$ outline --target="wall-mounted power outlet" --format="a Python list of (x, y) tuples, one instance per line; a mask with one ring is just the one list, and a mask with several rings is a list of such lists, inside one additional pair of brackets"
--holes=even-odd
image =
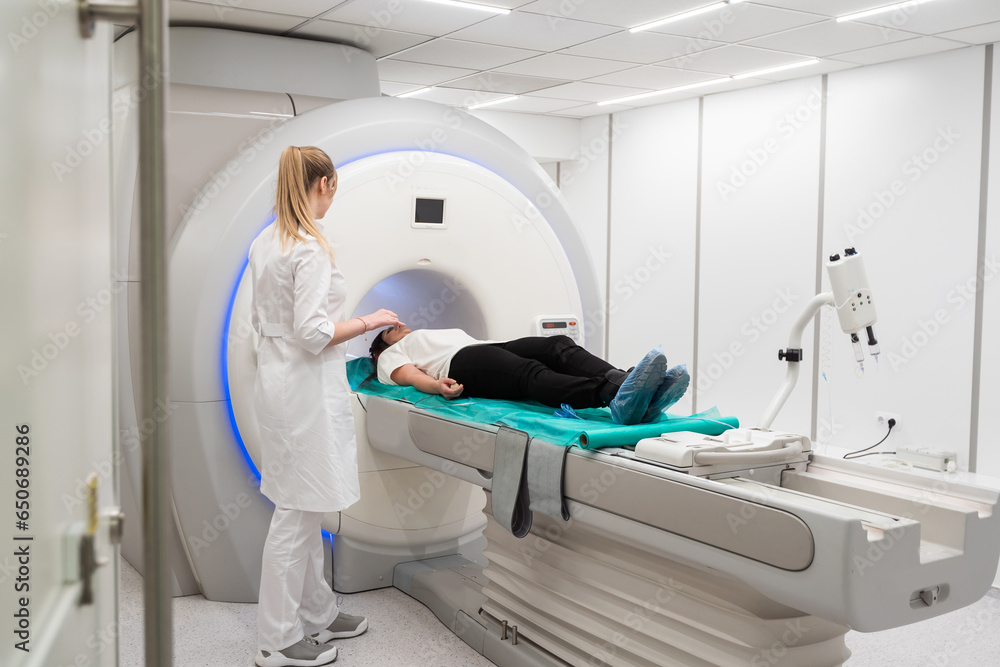
[(893, 429), (899, 429), (901, 420), (900, 414), (880, 411), (875, 414), (877, 423), (881, 426), (887, 428), (889, 427), (888, 420), (893, 418), (894, 422)]

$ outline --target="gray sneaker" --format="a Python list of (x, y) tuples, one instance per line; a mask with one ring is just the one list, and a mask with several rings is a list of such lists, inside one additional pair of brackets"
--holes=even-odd
[(260, 650), (255, 659), (255, 664), (259, 667), (316, 667), (329, 664), (335, 661), (337, 657), (337, 648), (320, 644), (310, 637), (304, 637), (302, 640), (280, 651), (271, 652)]
[(348, 638), (363, 634), (368, 628), (368, 622), (366, 617), (347, 614), (341, 611), (332, 624), (318, 633), (311, 635), (311, 638), (322, 644), (324, 644), (334, 639)]

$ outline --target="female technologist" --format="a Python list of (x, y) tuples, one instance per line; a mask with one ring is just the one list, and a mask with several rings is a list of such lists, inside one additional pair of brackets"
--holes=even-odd
[(258, 613), (258, 653), (254, 662), (260, 667), (327, 665), (337, 657), (337, 647), (324, 645), (333, 639), (359, 635), (368, 628), (367, 619), (339, 612), (337, 598), (324, 577), (321, 526), (324, 513), (345, 509), (360, 499), (355, 435), (345, 364), (346, 341), (369, 330), (398, 323), (396, 314), (385, 309), (345, 321), (346, 280), (335, 264), (332, 248), (314, 221), (326, 215), (337, 187), (337, 174), (330, 158), (319, 148), (291, 146), (280, 157), (274, 223), (265, 228), (251, 245), (249, 256), (253, 291), (252, 322), (259, 335), (255, 401), (261, 440), (261, 492), (276, 504), (264, 547)]

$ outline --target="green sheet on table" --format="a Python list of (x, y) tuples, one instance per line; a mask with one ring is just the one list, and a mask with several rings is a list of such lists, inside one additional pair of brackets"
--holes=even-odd
[(629, 426), (615, 424), (607, 408), (580, 409), (575, 411), (582, 419), (555, 417), (553, 408), (531, 401), (520, 402), (477, 398), (462, 398), (447, 400), (438, 395), (430, 395), (411, 387), (384, 385), (372, 376), (373, 364), (369, 358), (358, 358), (347, 363), (348, 378), (353, 390), (389, 399), (406, 401), (427, 412), (461, 421), (489, 424), (500, 424), (527, 432), (530, 436), (563, 446), (575, 445), (588, 449), (633, 445), (641, 439), (675, 431), (692, 431), (708, 435), (717, 435), (726, 430), (740, 426), (736, 417), (723, 417), (716, 408), (688, 417), (665, 413), (659, 421)]

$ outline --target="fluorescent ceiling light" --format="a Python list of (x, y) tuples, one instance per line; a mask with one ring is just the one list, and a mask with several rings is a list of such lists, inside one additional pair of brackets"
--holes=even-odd
[(813, 64), (820, 62), (818, 58), (812, 58), (807, 60), (806, 60), (784, 65), (754, 71), (735, 75), (731, 78), (736, 79), (748, 78), (759, 76)]
[(616, 104), (627, 104), (628, 102), (655, 96), (668, 93), (678, 92), (704, 86), (732, 80), (733, 77), (728, 76), (706, 81), (674, 87), (662, 90), (649, 92), (600, 102), (596, 105), (601, 106)]
[(510, 9), (490, 6), (469, 2), (465, 2), (458, 0), (424, 0), (429, 2), (467, 9), (475, 9), (492, 13), (504, 15), (512, 13)]
[(899, 2), (881, 7), (845, 15), (837, 18), (837, 22), (842, 22), (862, 19), (871, 16), (900, 9), (907, 8), (921, 4), (932, 0), (907, 0), (903, 2)]
[(426, 87), (420, 88), (397, 95), (395, 96), (398, 98), (404, 98), (414, 96), (432, 90), (434, 86), (428, 86)]
[(518, 99), (519, 95), (513, 95), (501, 98), (477, 104), (472, 105), (467, 107), (468, 110), (472, 110), (497, 104), (505, 103), (511, 101)]
[(651, 29), (666, 24), (682, 20), (724, 7), (728, 3), (724, 2), (715, 2), (715, 3), (693, 10), (670, 16), (631, 28), (629, 32), (634, 33)]

